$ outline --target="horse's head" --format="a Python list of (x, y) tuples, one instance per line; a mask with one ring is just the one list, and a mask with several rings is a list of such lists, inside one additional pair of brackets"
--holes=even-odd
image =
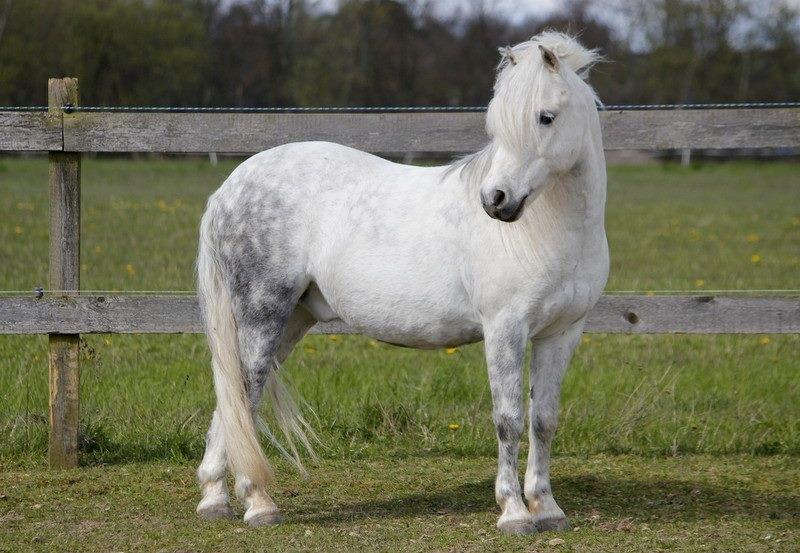
[(501, 50), (502, 57), (492, 99), (487, 110), (487, 131), (493, 141), (483, 154), (489, 158), (481, 163), (480, 196), (484, 209), (492, 217), (509, 223), (521, 217), (525, 203), (533, 201), (556, 175), (567, 173), (575, 167), (586, 147), (593, 139), (590, 123), (597, 120), (595, 93), (583, 80), (589, 67), (599, 58), (596, 52), (586, 49), (570, 37), (557, 33), (543, 33), (526, 42)]

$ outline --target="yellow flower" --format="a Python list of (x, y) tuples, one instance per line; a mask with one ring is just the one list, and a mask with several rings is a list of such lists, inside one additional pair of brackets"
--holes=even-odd
[(135, 270), (132, 264), (127, 264), (125, 268), (127, 273), (130, 275), (134, 275), (135, 274)]
[(750, 259), (752, 263), (756, 264), (761, 262), (761, 256), (758, 254), (753, 254)]
[(746, 241), (749, 243), (757, 243), (759, 240), (759, 235), (755, 233), (751, 233), (746, 236)]
[(102, 248), (100, 245), (96, 245), (93, 250), (94, 252), (98, 254), (102, 252)]
[(168, 207), (166, 203), (163, 199), (159, 199), (161, 200), (158, 200), (157, 205), (158, 208), (163, 211), (166, 211)]
[(591, 337), (584, 335), (581, 339), (582, 343), (587, 344), (591, 342), (593, 342), (592, 341)]
[(763, 346), (769, 345), (771, 341), (769, 337), (765, 336), (759, 339), (759, 344)]
[(649, 290), (645, 292), (645, 294), (646, 296), (651, 297), (655, 296), (655, 293), (653, 291)]
[(450, 355), (455, 354), (458, 350), (458, 349), (454, 347), (450, 347), (445, 349), (446, 354)]
[(337, 341), (339, 340), (339, 336), (334, 334), (330, 335), (328, 336), (330, 337), (328, 337), (330, 341)]
[(316, 348), (310, 345), (306, 345), (303, 350), (307, 353), (314, 353), (317, 351)]
[(16, 235), (20, 235), (24, 232), (23, 231), (22, 227), (18, 226), (15, 226), (14, 231)]
[(689, 238), (693, 241), (698, 241), (700, 238), (700, 233), (697, 229), (693, 228), (692, 228), (690, 229), (689, 230)]
[(369, 340), (369, 345), (372, 347), (378, 347), (378, 343), (376, 340), (372, 339)]
[(704, 286), (705, 282), (704, 279), (696, 279), (695, 282), (695, 287), (699, 288)]
[(456, 431), (460, 428), (460, 424), (456, 423), (451, 423), (448, 425), (448, 429), (452, 431)]

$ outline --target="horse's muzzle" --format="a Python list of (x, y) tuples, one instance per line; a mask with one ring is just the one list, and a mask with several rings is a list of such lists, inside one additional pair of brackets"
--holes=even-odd
[(504, 222), (514, 222), (520, 218), (526, 200), (528, 196), (526, 195), (517, 201), (513, 201), (507, 194), (500, 190), (496, 190), (492, 192), (491, 197), (482, 196), (482, 204), (484, 209), (489, 216)]

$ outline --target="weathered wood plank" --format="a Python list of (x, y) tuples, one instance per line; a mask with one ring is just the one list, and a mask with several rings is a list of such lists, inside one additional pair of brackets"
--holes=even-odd
[(486, 143), (483, 113), (391, 113), (381, 114), (363, 113), (353, 114), (185, 113), (76, 113), (65, 116), (65, 135), (66, 149), (72, 151), (126, 152), (160, 152), (197, 153), (208, 152), (231, 153), (253, 153), (286, 143), (308, 140), (330, 141), (372, 152), (396, 152), (419, 151), (438, 153), (475, 151)]
[(770, 109), (718, 109), (684, 110), (620, 111), (601, 112), (605, 149), (651, 149), (655, 150), (689, 148), (694, 149), (777, 148), (800, 146), (800, 108), (774, 108)]
[(77, 466), (78, 458), (79, 398), (79, 384), (80, 370), (79, 363), (80, 339), (78, 335), (50, 334), (48, 338), (49, 344), (48, 362), (49, 366), (49, 423), (50, 427), (48, 451), (48, 461), (51, 468), (73, 468)]
[(688, 333), (709, 334), (732, 333), (800, 333), (800, 297), (725, 297), (703, 296), (604, 296), (589, 314), (586, 330), (592, 332), (650, 334), (665, 333)]
[[(66, 151), (101, 152), (252, 153), (285, 143), (306, 140), (327, 140), (378, 153), (422, 152), (452, 154), (475, 151), (486, 143), (483, 113), (300, 113), (181, 113), (80, 112), (64, 115), (64, 146)], [(614, 111), (600, 112), (606, 149), (743, 148), (800, 146), (800, 108), (770, 108), (772, 109)]]
[(49, 152), (49, 204), (50, 208), (49, 233), (49, 289), (72, 291), (79, 289), (80, 250), (80, 187), (81, 165), (80, 154), (57, 152)]
[[(49, 152), (50, 221), (49, 232), (49, 289), (64, 291), (64, 297), (75, 297), (79, 288), (80, 272), (80, 153)], [(49, 465), (55, 468), (71, 468), (77, 466), (79, 401), (79, 336), (56, 328), (49, 337), (50, 432), (49, 437)], [(63, 104), (78, 104), (78, 84), (76, 79), (66, 78), (62, 79), (50, 79), (48, 85), (48, 102), (51, 114), (60, 114)]]
[(14, 151), (18, 152), (31, 151), (54, 151), (62, 149), (62, 138), (61, 115), (43, 112), (18, 112), (0, 111), (0, 151)]
[[(657, 333), (800, 333), (800, 298), (766, 297), (749, 298), (678, 296), (603, 296), (590, 314), (587, 323), (587, 332), (650, 334)], [(202, 330), (196, 298), (192, 296), (81, 296), (72, 298), (50, 298), (12, 297), (0, 298), (0, 334), (83, 333), (196, 333)], [(342, 322), (316, 325), (312, 333), (353, 333)]]

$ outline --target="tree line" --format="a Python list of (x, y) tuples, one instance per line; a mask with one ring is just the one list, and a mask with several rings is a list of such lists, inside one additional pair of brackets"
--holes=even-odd
[(443, 14), (431, 0), (341, 0), (333, 10), (304, 0), (0, 0), (0, 105), (46, 105), (46, 79), (55, 76), (78, 76), (84, 105), (267, 106), (485, 105), (490, 97), (498, 46), (517, 43), (546, 28), (577, 34), (584, 45), (600, 49), (607, 60), (595, 69), (591, 81), (606, 103), (654, 103), (800, 100), (800, 13), (786, 0), (570, 0), (560, 11), (520, 20), (488, 0), (474, 0), (463, 9)]

